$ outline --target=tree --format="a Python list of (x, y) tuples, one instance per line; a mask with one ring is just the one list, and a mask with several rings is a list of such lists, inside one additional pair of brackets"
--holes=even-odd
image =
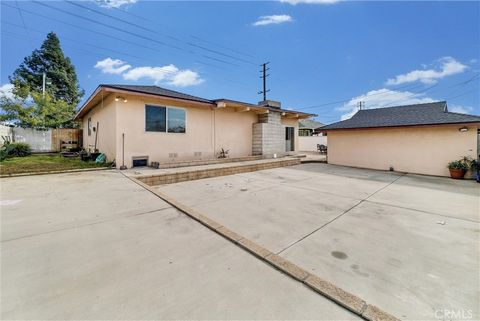
[(44, 71), (49, 82), (45, 90), (56, 100), (66, 102), (67, 104), (76, 106), (79, 102), (84, 93), (79, 87), (75, 68), (71, 62), (70, 58), (66, 57), (61, 48), (59, 39), (54, 32), (50, 32), (47, 36), (40, 49), (34, 50), (30, 56), (24, 58), (23, 62), (9, 78), (14, 87), (13, 93), (20, 98), (26, 99), (31, 92), (42, 92), (43, 75)]
[(72, 120), (75, 113), (75, 106), (67, 103), (66, 101), (54, 99), (49, 93), (44, 94), (37, 92), (31, 92), (27, 98), (18, 97), (10, 98), (4, 96), (0, 98), (0, 105), (4, 112), (0, 116), (0, 121), (13, 120), (15, 124), (23, 127), (42, 128), (49, 128), (70, 127), (74, 125)]

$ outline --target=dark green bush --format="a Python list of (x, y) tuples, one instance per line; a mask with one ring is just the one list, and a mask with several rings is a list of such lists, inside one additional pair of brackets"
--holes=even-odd
[(29, 144), (27, 143), (18, 142), (16, 143), (10, 143), (10, 156), (15, 157), (23, 157), (27, 156), (31, 154), (31, 148)]
[(27, 156), (31, 154), (31, 149), (29, 144), (20, 142), (15, 143), (11, 143), (7, 141), (6, 140), (2, 146), (1, 145), (0, 152), (0, 161), (2, 161), (10, 157), (23, 157)]

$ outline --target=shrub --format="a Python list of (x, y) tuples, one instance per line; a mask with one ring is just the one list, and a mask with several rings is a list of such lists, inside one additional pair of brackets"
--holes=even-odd
[(28, 143), (18, 142), (16, 143), (10, 143), (10, 151), (9, 156), (16, 157), (23, 157), (27, 156), (31, 154), (31, 148), (29, 144)]
[(29, 144), (20, 142), (16, 143), (11, 143), (7, 141), (6, 140), (2, 146), (1, 145), (0, 152), (0, 161), (4, 161), (6, 158), (13, 157), (23, 157), (27, 156), (31, 154), (31, 149)]
[(460, 160), (456, 160), (458, 161), (453, 161), (449, 163), (448, 164), (448, 168), (451, 169), (458, 169), (467, 171), (468, 170), (470, 166), (464, 162)]

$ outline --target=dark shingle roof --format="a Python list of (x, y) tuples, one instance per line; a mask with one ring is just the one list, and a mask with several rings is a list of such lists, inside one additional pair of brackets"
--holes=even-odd
[(103, 84), (100, 86), (106, 87), (120, 89), (142, 93), (157, 95), (188, 100), (209, 103), (215, 103), (211, 100), (183, 93), (171, 90), (156, 86), (127, 85), (107, 84)]
[(310, 119), (301, 119), (303, 120), (299, 120), (299, 128), (302, 129), (302, 128), (315, 129), (324, 126), (324, 124), (320, 122)]
[(359, 110), (352, 118), (325, 126), (320, 129), (325, 130), (346, 129), (365, 128), (390, 127), (449, 124), (480, 122), (480, 116), (470, 115), (451, 112), (448, 111), (446, 101), (402, 106), (363, 110)]

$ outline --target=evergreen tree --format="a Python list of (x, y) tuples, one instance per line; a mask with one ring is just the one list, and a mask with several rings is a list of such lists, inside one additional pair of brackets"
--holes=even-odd
[(53, 99), (66, 102), (67, 104), (76, 106), (79, 102), (84, 93), (79, 87), (75, 69), (69, 58), (65, 56), (61, 48), (59, 39), (54, 32), (50, 32), (47, 36), (40, 49), (34, 50), (30, 56), (24, 58), (23, 63), (15, 71), (9, 79), (14, 86), (14, 94), (19, 97), (23, 98), (27, 98), (30, 92), (42, 92), (43, 74), (45, 72), (49, 83), (46, 87), (46, 91), (51, 95)]

